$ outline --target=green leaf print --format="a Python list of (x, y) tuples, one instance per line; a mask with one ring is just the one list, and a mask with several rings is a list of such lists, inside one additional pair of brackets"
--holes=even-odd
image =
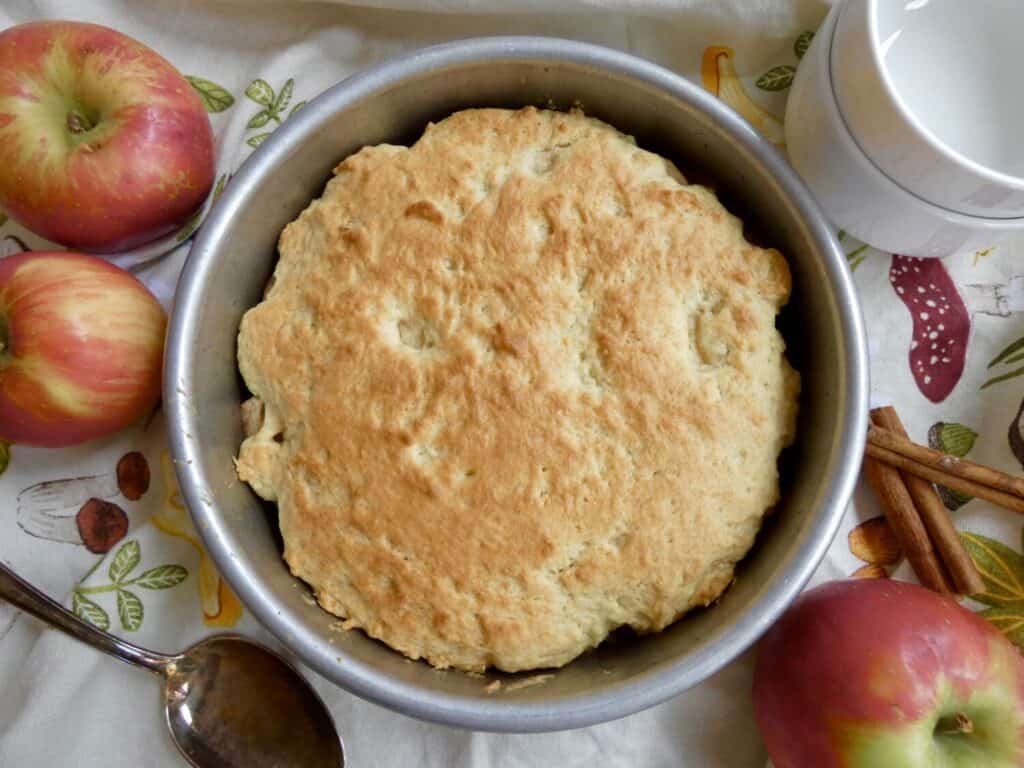
[(116, 552), (108, 570), (108, 576), (113, 583), (118, 584), (139, 564), (141, 557), (141, 550), (137, 540), (131, 540), (120, 546)]
[[(296, 113), (305, 105), (306, 101), (300, 101), (293, 106), (290, 112), (283, 114), (292, 100), (295, 82), (293, 78), (288, 78), (277, 93), (270, 84), (261, 79), (254, 80), (246, 90), (246, 95), (264, 108), (250, 118), (246, 126), (246, 130), (255, 130), (265, 127), (272, 121), (279, 125)], [(246, 138), (246, 144), (254, 148), (258, 147), (271, 135), (272, 131), (267, 131)]]
[(110, 620), (108, 615), (98, 604), (76, 591), (72, 595), (72, 610), (75, 615), (103, 630), (109, 630), (110, 626)]
[(270, 107), (274, 102), (275, 96), (274, 89), (264, 80), (257, 78), (245, 89), (245, 95), (252, 100), (265, 107)]
[(272, 110), (274, 114), (278, 115), (287, 107), (291, 100), (294, 86), (294, 78), (289, 78), (282, 87), (273, 103)]
[(1012, 642), (1019, 648), (1024, 649), (1024, 603), (1012, 608), (988, 608), (978, 614), (989, 621)]
[[(929, 428), (927, 440), (930, 447), (961, 458), (965, 457), (973, 448), (979, 434), (963, 424), (955, 423), (937, 422)], [(951, 511), (955, 511), (974, 498), (970, 495), (954, 490), (942, 485), (936, 485), (936, 490), (945, 506)]]
[(935, 440), (941, 450), (945, 452), (961, 458), (965, 457), (974, 447), (978, 433), (962, 424), (956, 423), (945, 423), (939, 422), (932, 428), (936, 430)]
[(133, 586), (147, 590), (163, 590), (175, 587), (183, 582), (188, 576), (188, 569), (178, 564), (162, 564), (144, 571), (133, 579), (127, 579), (128, 575), (136, 568), (141, 560), (141, 547), (136, 539), (122, 545), (113, 556), (108, 572), (111, 583), (85, 586), (84, 582), (104, 562), (104, 558), (99, 559), (72, 592), (72, 610), (79, 616), (104, 629), (109, 629), (110, 619), (105, 609), (86, 595), (116, 593), (116, 609), (122, 628), (126, 631), (136, 631), (141, 627), (145, 613), (142, 599), (126, 587)]
[(1024, 556), (998, 541), (973, 533), (962, 533), (961, 536), (985, 583), (985, 592), (971, 596), (977, 601), (993, 607), (1024, 607)]
[(186, 79), (197, 92), (208, 113), (219, 113), (231, 107), (234, 103), (234, 97), (223, 87), (209, 80), (195, 76), (185, 75)]
[(201, 221), (205, 209), (201, 207), (192, 214), (175, 237), (175, 242), (181, 243), (190, 237), (198, 227)]
[(864, 261), (867, 255), (866, 251), (870, 247), (866, 244), (863, 244), (846, 254), (848, 262), (851, 272), (855, 271)]
[(969, 502), (973, 500), (973, 496), (949, 488), (945, 486), (936, 485), (936, 490), (943, 504), (951, 511), (955, 511)]
[(770, 69), (759, 77), (756, 82), (756, 86), (762, 90), (775, 92), (785, 90), (791, 86), (796, 69), (793, 65), (780, 65)]
[(1024, 367), (1020, 367), (1001, 375), (991, 378), (982, 384), (979, 389), (985, 389), (996, 384), (1019, 377), (1024, 374)]
[(141, 588), (153, 590), (159, 590), (171, 588), (185, 580), (188, 575), (188, 570), (179, 565), (165, 564), (148, 570), (128, 583)]
[(264, 109), (251, 118), (246, 125), (246, 129), (254, 129), (262, 127), (268, 123), (271, 119), (271, 113), (268, 109)]
[(1024, 350), (1024, 336), (1011, 343), (1001, 351), (988, 363), (987, 368), (990, 369), (998, 364), (1003, 362), (1016, 353)]
[(9, 465), (10, 459), (10, 444), (1, 440), (0, 441), (0, 476), (4, 473)]
[(127, 590), (119, 589), (117, 592), (117, 608), (120, 621), (123, 628), (127, 631), (136, 631), (141, 627), (144, 615), (144, 610), (142, 601), (133, 593)]
[(815, 32), (809, 30), (801, 33), (794, 42), (794, 53), (798, 59), (802, 59), (814, 38)]
[(216, 201), (222, 193), (226, 185), (228, 178), (227, 174), (222, 174), (216, 182), (213, 194), (213, 201)]
[[(988, 364), (986, 368), (991, 369), (1001, 364), (1012, 365), (1024, 360), (1024, 336), (1011, 343), (997, 354)], [(985, 389), (993, 385), (1024, 375), (1024, 367), (1018, 367), (986, 380), (979, 389)]]
[(978, 613), (991, 623), (1024, 652), (1024, 556), (998, 541), (973, 533), (961, 533), (961, 537), (985, 584), (985, 592), (970, 597), (990, 607)]

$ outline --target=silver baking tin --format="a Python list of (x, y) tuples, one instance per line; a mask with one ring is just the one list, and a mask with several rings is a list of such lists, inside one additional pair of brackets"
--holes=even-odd
[[(643, 59), (594, 45), (540, 37), (497, 37), (458, 41), (414, 51), (357, 74), (327, 90), (289, 120), (249, 158), (228, 185), (197, 237), (180, 279), (166, 346), (164, 400), (176, 472), (195, 525), (216, 565), (253, 615), (306, 665), (352, 693), (416, 718), (474, 729), (529, 732), (580, 727), (628, 715), (668, 699), (701, 682), (749, 648), (802, 590), (836, 533), (860, 468), (868, 408), (868, 370), (864, 329), (848, 266), (830, 225), (782, 155), (735, 112), (689, 81)], [(566, 108), (575, 105), (636, 137), (640, 145), (673, 158), (687, 175), (711, 184), (761, 242), (781, 248), (790, 262), (794, 281), (793, 299), (779, 320), (792, 360), (803, 379), (798, 439), (781, 460), (783, 498), (737, 571), (735, 582), (713, 607), (692, 613), (660, 634), (614, 639), (543, 679), (496, 673), (476, 676), (411, 661), (358, 631), (340, 631), (338, 619), (315, 606), (307, 587), (292, 576), (282, 559), (274, 511), (236, 479), (232, 460), (242, 439), (239, 404), (244, 391), (236, 367), (236, 337), (241, 315), (258, 301), (275, 264), (277, 238), (283, 227), (321, 193), (335, 163), (365, 145), (414, 141), (426, 125), (462, 108), (484, 106), (518, 107), (532, 105)]]

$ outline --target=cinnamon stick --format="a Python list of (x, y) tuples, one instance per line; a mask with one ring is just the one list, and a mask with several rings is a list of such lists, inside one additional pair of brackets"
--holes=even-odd
[(929, 465), (918, 462), (892, 450), (880, 446), (870, 441), (866, 448), (867, 456), (897, 468), (908, 474), (914, 475), (968, 495), (983, 499), (1009, 510), (1024, 514), (1024, 500), (1016, 496), (967, 479), (938, 470)]
[(915, 574), (925, 587), (941, 593), (952, 593), (954, 588), (940, 561), (899, 470), (869, 455), (864, 462), (865, 474), (900, 545)]
[(1024, 478), (1008, 474), (989, 466), (979, 464), (968, 459), (960, 458), (913, 442), (900, 430), (880, 424), (869, 427), (868, 438), (869, 442), (900, 454), (907, 458), (930, 467), (937, 471), (963, 478), (1024, 499)]
[[(967, 551), (953, 523), (950, 515), (931, 482), (908, 473), (903, 475), (903, 480), (921, 519), (958, 593), (968, 595), (984, 592), (985, 586), (974, 562)], [(873, 423), (888, 430), (888, 434), (901, 438), (912, 445), (904, 427), (895, 409), (888, 406), (872, 410), (871, 414)]]

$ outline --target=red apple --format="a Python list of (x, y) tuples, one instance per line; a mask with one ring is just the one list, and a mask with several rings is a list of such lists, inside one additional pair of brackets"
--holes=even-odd
[(28, 23), (0, 32), (0, 206), (36, 234), (71, 247), (99, 251), (124, 250), (177, 229), (202, 204), (210, 189), (215, 174), (212, 130), (202, 102), (184, 77), (159, 54), (115, 30), (92, 24), (58, 21)]
[(162, 352), (166, 321), (161, 305), (135, 277), (99, 258), (82, 254), (57, 252), (27, 252), (0, 259), (0, 440), (49, 447), (71, 445), (112, 433), (154, 409), (160, 395)]
[(831, 582), (803, 594), (764, 638), (759, 647), (753, 689), (756, 718), (775, 768), (1018, 768), (1024, 764), (1024, 661), (1015, 647), (991, 625), (950, 599), (916, 586), (884, 579)]

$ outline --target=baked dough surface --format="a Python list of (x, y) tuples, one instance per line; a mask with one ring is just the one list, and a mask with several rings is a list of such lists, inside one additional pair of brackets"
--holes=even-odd
[(605, 124), (582, 114), (528, 110), (466, 110), (430, 127), (413, 147), (370, 146), (343, 160), (326, 189), (280, 236), (280, 260), (264, 300), (245, 315), (239, 334), (239, 368), (255, 398), (244, 406), (248, 434), (237, 461), (238, 475), (278, 508), (286, 561), (295, 575), (312, 585), (321, 606), (403, 653), (443, 668), (520, 670), (563, 665), (623, 625), (654, 632), (721, 595), (778, 495), (776, 457), (794, 434), (799, 378), (786, 361), (774, 318), (791, 290), (787, 264), (779, 252), (746, 243), (740, 222), (704, 187), (686, 185), (675, 167)]

